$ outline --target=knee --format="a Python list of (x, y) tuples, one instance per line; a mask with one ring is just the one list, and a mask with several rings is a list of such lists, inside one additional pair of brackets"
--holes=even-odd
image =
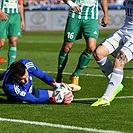
[(95, 59), (97, 60), (101, 60), (106, 57), (109, 53), (109, 51), (105, 46), (101, 45), (100, 45), (95, 49), (93, 54)]
[(91, 54), (94, 52), (95, 48), (95, 47), (88, 48), (88, 46), (86, 50), (86, 51)]
[(16, 46), (17, 44), (18, 37), (12, 37), (14, 38), (10, 38), (9, 41), (9, 45), (12, 46)]
[[(96, 60), (100, 60), (104, 58), (104, 56), (100, 50), (96, 48), (93, 53), (93, 55)], [(105, 55), (105, 57), (106, 57), (106, 56)]]
[(4, 46), (5, 40), (1, 39), (3, 40), (0, 40), (0, 48), (2, 48)]
[(72, 47), (73, 43), (69, 42), (64, 42), (62, 47), (62, 51), (68, 53), (69, 53)]

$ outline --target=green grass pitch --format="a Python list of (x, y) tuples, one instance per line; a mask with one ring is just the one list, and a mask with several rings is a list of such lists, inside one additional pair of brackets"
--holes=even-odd
[[(123, 83), (124, 87), (123, 91), (119, 93), (113, 101), (110, 106), (104, 107), (93, 107), (89, 106), (98, 98), (101, 97), (105, 90), (107, 83), (107, 79), (103, 75), (95, 61), (93, 57), (86, 69), (85, 68), (80, 77), (80, 84), (82, 88), (79, 92), (74, 92), (74, 100), (71, 104), (67, 105), (56, 105), (48, 104), (44, 105), (26, 104), (12, 104), (8, 103), (4, 94), (0, 87), (0, 132), (3, 133), (67, 133), (84, 133), (88, 132), (91, 133), (95, 132), (106, 133), (119, 133), (123, 132), (128, 133), (133, 133), (133, 114), (132, 109), (133, 99), (133, 66), (132, 61), (125, 66), (124, 73), (124, 78)], [(34, 33), (30, 32), (31, 33), (23, 33), (22, 37), (18, 40), (17, 51), (17, 60), (22, 58), (26, 58), (31, 60), (39, 67), (44, 71), (45, 71), (55, 78), (57, 71), (57, 66), (58, 54), (62, 44), (63, 40), (63, 32), (38, 32)], [(69, 59), (63, 74), (63, 78), (65, 83), (70, 83), (69, 76), (74, 71), (78, 61), (78, 57), (85, 48), (85, 42), (83, 38), (82, 40), (75, 41), (75, 43), (69, 55)], [(35, 87), (50, 88), (50, 87), (39, 80), (35, 78), (33, 83)], [(103, 39), (114, 31), (100, 31), (99, 39), (97, 45)], [(2, 51), (2, 56), (7, 60), (7, 54), (8, 46), (7, 41)], [(0, 74), (7, 67), (7, 63), (0, 63)], [(110, 56), (111, 60), (114, 59)], [(2, 82), (0, 82), (1, 87)]]

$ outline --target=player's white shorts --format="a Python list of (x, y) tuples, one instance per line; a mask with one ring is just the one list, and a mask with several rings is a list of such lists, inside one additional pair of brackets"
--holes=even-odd
[(116, 56), (117, 52), (120, 50), (127, 56), (128, 60), (128, 63), (132, 58), (133, 60), (133, 30), (132, 32), (124, 29), (124, 31), (121, 27), (121, 29), (117, 31), (111, 35), (106, 38), (106, 39), (101, 42), (101, 44), (105, 46), (109, 51), (109, 53), (113, 55), (114, 56)]

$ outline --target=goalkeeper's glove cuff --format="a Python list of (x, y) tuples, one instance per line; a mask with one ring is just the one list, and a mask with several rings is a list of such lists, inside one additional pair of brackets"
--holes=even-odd
[(50, 103), (56, 103), (55, 97), (50, 97)]
[(60, 85), (60, 83), (54, 82), (51, 83), (54, 88), (58, 88)]

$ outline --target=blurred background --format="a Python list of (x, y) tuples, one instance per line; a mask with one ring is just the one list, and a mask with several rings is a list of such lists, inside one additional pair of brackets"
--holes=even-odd
[[(69, 6), (65, 4), (62, 0), (24, 0), (25, 16), (25, 22), (26, 24), (25, 31), (64, 31), (65, 26), (69, 8)], [(125, 15), (123, 1), (125, 0), (108, 0), (109, 4), (108, 3), (109, 11), (109, 23), (107, 27), (105, 28), (102, 27), (101, 24), (101, 20), (103, 16), (103, 12), (102, 12), (100, 4), (99, 5), (99, 29), (104, 29), (104, 30), (113, 29), (118, 29), (123, 25), (124, 17)]]

